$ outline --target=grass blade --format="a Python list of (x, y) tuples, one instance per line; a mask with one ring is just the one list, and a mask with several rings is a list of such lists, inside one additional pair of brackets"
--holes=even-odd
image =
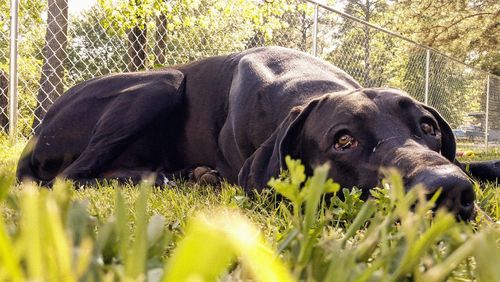
[(126, 271), (126, 276), (135, 280), (145, 280), (146, 270), (146, 262), (148, 245), (147, 226), (147, 204), (151, 187), (143, 184), (140, 187), (140, 192), (139, 196), (136, 200), (135, 219), (135, 233), (134, 239), (135, 239), (131, 248), (131, 254), (128, 254), (125, 267)]

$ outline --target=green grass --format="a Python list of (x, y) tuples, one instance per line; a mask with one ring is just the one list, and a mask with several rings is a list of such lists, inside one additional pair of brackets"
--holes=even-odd
[(500, 155), (500, 145), (496, 144), (490, 144), (487, 150), (485, 149), (484, 144), (480, 143), (479, 144), (467, 143), (457, 143), (457, 151), (473, 153), (473, 156), (470, 158), (466, 157), (460, 158), (465, 161), (470, 160), (485, 160), (498, 159)]
[[(333, 196), (329, 205), (323, 200), (323, 192), (336, 191), (340, 188), (326, 177), (326, 167), (317, 168), (314, 177), (306, 180), (299, 162), (288, 160), (289, 174), (285, 177), (271, 182), (275, 192), (249, 197), (238, 187), (226, 184), (219, 189), (182, 183), (177, 188), (165, 189), (109, 183), (85, 189), (77, 189), (67, 182), (58, 182), (51, 191), (30, 184), (18, 186), (13, 183), (15, 164), (23, 145), (10, 146), (4, 138), (0, 143), (0, 281), (42, 280), (53, 281), (112, 281), (116, 280), (151, 281), (210, 281), (218, 279), (268, 281), (470, 281), (500, 281), (500, 249), (498, 243), (500, 239), (500, 194), (498, 185), (490, 183), (477, 188), (477, 204), (480, 209), (475, 220), (468, 224), (458, 222), (450, 215), (441, 211), (431, 217), (432, 203), (427, 201), (418, 187), (405, 195), (399, 175), (389, 170), (384, 186), (373, 191), (373, 199), (365, 203), (360, 200), (360, 192), (355, 189), (338, 191), (344, 194), (344, 202)], [(478, 152), (473, 158), (484, 159), (500, 156)], [(276, 200), (279, 193), (284, 199)]]

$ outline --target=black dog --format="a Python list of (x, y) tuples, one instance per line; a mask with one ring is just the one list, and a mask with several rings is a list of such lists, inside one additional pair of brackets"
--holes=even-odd
[[(19, 162), (17, 174), (18, 179), (29, 178), (48, 185), (57, 175), (83, 183), (97, 179), (131, 179), (137, 181), (147, 173), (155, 172), (159, 176), (158, 183), (174, 174), (193, 177), (199, 181), (212, 182), (218, 180), (218, 174), (231, 183), (237, 183), (248, 190), (264, 188), (269, 178), (278, 175), (286, 155), (302, 159), (310, 174), (314, 166), (327, 162), (331, 164), (330, 176), (344, 187), (372, 188), (379, 183), (381, 167), (398, 167), (403, 174), (407, 188), (419, 183), (425, 184), (431, 193), (443, 186), (442, 204), (466, 219), (472, 214), (474, 194), (471, 182), (455, 161), (455, 139), (449, 126), (435, 110), (416, 101), (400, 90), (382, 88), (364, 89), (345, 72), (321, 60), (301, 52), (278, 47), (252, 49), (231, 55), (210, 58), (192, 63), (154, 71), (109, 75), (84, 82), (72, 88), (56, 101), (44, 119)], [(499, 162), (473, 163), (474, 170), (486, 180), (492, 180), (500, 175)]]

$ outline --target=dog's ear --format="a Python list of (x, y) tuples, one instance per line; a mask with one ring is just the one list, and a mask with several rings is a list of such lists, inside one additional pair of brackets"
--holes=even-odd
[(260, 190), (266, 187), (271, 177), (277, 177), (281, 170), (285, 168), (285, 156), (289, 155), (293, 157), (299, 157), (296, 151), (300, 136), (302, 127), (307, 117), (313, 109), (318, 104), (319, 100), (313, 100), (303, 108), (294, 108), (280, 125), (273, 133), (245, 162), (238, 175), (238, 184), (249, 192), (252, 189)]
[(429, 106), (424, 105), (423, 107), (431, 113), (435, 118), (438, 122), (439, 127), (442, 135), (441, 153), (442, 155), (452, 162), (454, 162), (456, 153), (456, 143), (454, 135), (450, 126), (444, 119), (437, 111), (437, 110)]

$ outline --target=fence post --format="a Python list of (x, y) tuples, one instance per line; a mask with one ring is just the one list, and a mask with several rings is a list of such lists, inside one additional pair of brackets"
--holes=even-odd
[(18, 95), (17, 91), (18, 79), (17, 69), (18, 43), (18, 0), (11, 0), (10, 11), (10, 50), (9, 73), (9, 136), (11, 142), (15, 142), (17, 137), (18, 106)]
[(486, 92), (486, 100), (485, 119), (485, 151), (489, 150), (488, 149), (488, 145), (489, 125), (489, 110), (490, 90), (490, 76), (488, 73), (487, 77)]
[(424, 102), (427, 106), (428, 105), (429, 91), (429, 77), (430, 59), (430, 49), (426, 49), (426, 56), (425, 75), (425, 93)]
[(319, 6), (316, 2), (316, 4), (314, 4), (313, 29), (313, 39), (312, 54), (313, 56), (317, 56), (317, 40), (318, 22), (318, 12)]

